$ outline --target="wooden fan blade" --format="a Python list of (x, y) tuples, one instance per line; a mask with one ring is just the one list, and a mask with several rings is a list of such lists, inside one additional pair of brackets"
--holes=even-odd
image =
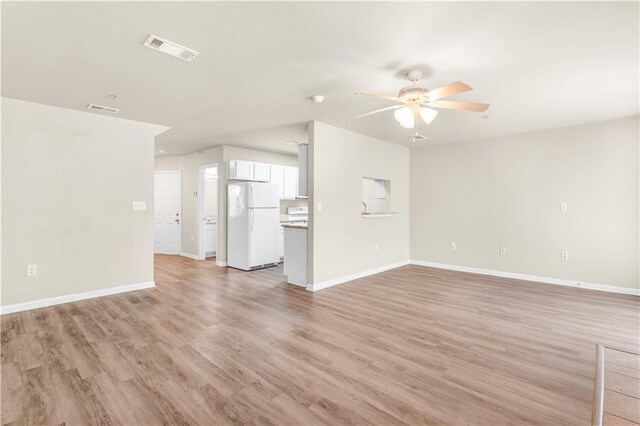
[(356, 93), (356, 95), (362, 95), (376, 98), (381, 99), (390, 100), (398, 102), (403, 102), (402, 99), (395, 97), (383, 95), (373, 94), (372, 93), (360, 92), (361, 93)]
[(472, 90), (470, 86), (462, 82), (458, 81), (446, 85), (436, 89), (430, 90), (427, 92), (427, 96), (431, 101), (451, 96), (460, 93), (466, 92)]
[(403, 105), (392, 105), (394, 106), (387, 107), (372, 111), (367, 113), (361, 114), (355, 117), (355, 118), (359, 118), (375, 114), (385, 111), (390, 110), (397, 109), (405, 106)]
[(489, 104), (469, 102), (449, 101), (436, 101), (424, 105), (432, 108), (443, 109), (451, 109), (471, 111), (480, 112), (484, 112), (489, 108)]

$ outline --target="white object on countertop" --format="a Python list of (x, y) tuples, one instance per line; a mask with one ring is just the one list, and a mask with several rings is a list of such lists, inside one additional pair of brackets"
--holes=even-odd
[(308, 207), (304, 206), (305, 207), (287, 207), (287, 214), (286, 219), (280, 221), (286, 223), (299, 222), (304, 222), (308, 221)]
[(308, 216), (308, 207), (306, 206), (289, 206), (291, 207), (287, 207), (287, 214), (290, 216)]
[(250, 270), (277, 265), (279, 261), (279, 233), (280, 229), (279, 218), (279, 191), (277, 185), (268, 183), (245, 182), (247, 183), (232, 183), (228, 184), (227, 261), (228, 266), (244, 270)]
[(287, 278), (287, 282), (293, 284), (307, 288), (307, 229), (295, 227), (284, 227), (284, 273)]

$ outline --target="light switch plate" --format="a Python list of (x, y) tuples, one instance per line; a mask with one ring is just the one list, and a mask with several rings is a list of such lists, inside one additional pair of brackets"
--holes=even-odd
[(561, 259), (564, 260), (568, 260), (569, 258), (569, 253), (566, 251), (562, 251), (561, 254)]
[(566, 203), (560, 203), (560, 211), (563, 212), (567, 212), (568, 210), (568, 204)]
[(29, 276), (36, 276), (37, 274), (37, 265), (35, 264), (31, 264), (26, 266), (26, 275)]
[(146, 210), (146, 202), (142, 201), (136, 201), (132, 202), (132, 210), (137, 211), (142, 211)]

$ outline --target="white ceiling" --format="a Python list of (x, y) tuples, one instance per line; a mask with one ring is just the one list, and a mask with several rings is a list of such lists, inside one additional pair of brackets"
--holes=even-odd
[[(157, 147), (167, 150), (166, 155), (188, 153), (219, 144), (231, 144), (294, 153), (296, 147), (283, 142), (305, 137), (305, 122), (315, 119), (390, 141), (409, 145), (410, 131), (397, 126), (390, 112), (355, 120), (355, 115), (389, 105), (384, 101), (354, 96), (354, 92), (365, 91), (394, 94), (407, 82), (400, 77), (407, 69), (418, 68), (425, 73), (424, 85), (429, 89), (460, 79), (476, 89), (454, 99), (492, 103), (487, 120), (477, 113), (444, 110), (424, 132), (430, 139), (425, 143), (444, 143), (591, 122), (638, 114), (639, 37), (638, 2), (446, 3), (328, 3), (79, 2), (2, 2), (2, 95), (75, 109), (94, 103), (121, 108), (120, 117), (171, 126), (171, 130), (157, 137)], [(140, 46), (151, 32), (201, 52), (193, 62), (187, 63)], [(325, 103), (317, 106), (307, 99), (314, 94), (326, 95)], [(120, 95), (119, 101), (111, 101), (109, 94)]]

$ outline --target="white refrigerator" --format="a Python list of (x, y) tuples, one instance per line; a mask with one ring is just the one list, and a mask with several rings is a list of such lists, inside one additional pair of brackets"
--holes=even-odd
[(227, 266), (244, 270), (250, 270), (277, 265), (279, 261), (280, 203), (279, 189), (278, 184), (250, 182), (228, 183), (227, 228)]

